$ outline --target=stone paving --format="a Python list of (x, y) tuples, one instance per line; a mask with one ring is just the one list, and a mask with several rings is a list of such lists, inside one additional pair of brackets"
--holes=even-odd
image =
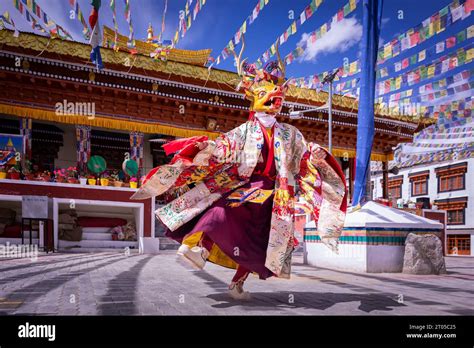
[(310, 267), (301, 263), (302, 257), (296, 254), (291, 281), (271, 278), (264, 282), (251, 275), (246, 283), (246, 289), (252, 293), (252, 300), (246, 302), (231, 300), (226, 293), (228, 283), (234, 271), (210, 264), (202, 271), (193, 270), (176, 261), (174, 252), (166, 251), (158, 255), (133, 255), (127, 256), (122, 253), (59, 254), (41, 255), (35, 263), (28, 259), (0, 259), (0, 315), (244, 315), (474, 315), (474, 258), (462, 257), (446, 259), (448, 274), (439, 276), (421, 276), (402, 274), (369, 274), (338, 271)]

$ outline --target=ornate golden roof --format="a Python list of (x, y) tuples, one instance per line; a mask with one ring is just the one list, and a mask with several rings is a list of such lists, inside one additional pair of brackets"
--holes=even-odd
[[(158, 72), (207, 81), (211, 81), (219, 84), (235, 86), (240, 79), (236, 73), (217, 69), (209, 69), (202, 64), (196, 64), (200, 58), (202, 63), (209, 56), (210, 50), (196, 51), (191, 51), (174, 49), (176, 53), (166, 61), (156, 60), (141, 54), (137, 54), (133, 64), (135, 68)], [(0, 31), (0, 50), (3, 45), (33, 50), (39, 52), (48, 52), (60, 55), (72, 56), (88, 62), (90, 58), (90, 45), (78, 42), (54, 39), (31, 33), (22, 32), (18, 37), (13, 37), (13, 31), (6, 29)], [(326, 103), (328, 97), (326, 92), (290, 86), (287, 96), (301, 103), (310, 102), (322, 104)], [(103, 48), (101, 53), (104, 64), (126, 65), (130, 54), (128, 50), (115, 52), (112, 48)], [(376, 115), (411, 123), (417, 123), (428, 124), (433, 123), (433, 119), (419, 119), (421, 118), (389, 114), (376, 105), (375, 111)], [(333, 102), (334, 106), (356, 111), (358, 107), (357, 101), (353, 98), (338, 95), (334, 95)], [(145, 50), (151, 44), (141, 43), (140, 49)], [(127, 38), (122, 36), (125, 46)]]
[[(172, 61), (185, 63), (193, 65), (204, 66), (207, 62), (209, 56), (212, 50), (211, 49), (197, 50), (195, 51), (172, 48), (168, 54), (167, 59)], [(146, 41), (135, 40), (135, 48), (139, 54), (149, 57), (150, 53), (154, 52), (157, 46), (155, 44), (144, 42)], [(113, 48), (113, 44), (115, 39), (115, 30), (103, 25), (103, 38), (102, 47)], [(127, 46), (128, 37), (118, 34), (117, 41), (117, 46), (122, 51), (128, 52), (129, 50)]]

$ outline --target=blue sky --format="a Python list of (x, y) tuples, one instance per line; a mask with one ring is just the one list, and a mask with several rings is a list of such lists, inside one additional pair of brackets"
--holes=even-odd
[[(255, 7), (257, 0), (208, 0), (196, 18), (186, 36), (179, 41), (177, 48), (196, 49), (211, 48), (214, 58), (218, 55)], [(245, 57), (252, 61), (259, 57), (294, 20), (289, 18), (292, 10), (296, 19), (311, 0), (270, 0), (254, 23), (247, 28)], [(395, 36), (418, 24), (423, 20), (450, 3), (452, 0), (385, 0), (381, 36), (382, 42), (388, 42)], [(321, 48), (315, 58), (305, 61), (295, 61), (287, 67), (287, 75), (294, 77), (306, 76), (342, 66), (345, 57), (351, 62), (358, 57), (360, 40), (352, 31), (340, 33), (345, 36), (353, 36), (350, 43)], [(152, 23), (157, 34), (161, 25), (164, 0), (131, 0), (131, 12), (136, 39), (145, 39), (148, 23)], [(329, 20), (339, 9), (346, 4), (347, 0), (325, 0), (319, 8), (280, 49), (282, 57), (293, 50), (301, 39), (303, 34), (313, 31)], [(39, 5), (59, 24), (69, 31), (76, 40), (82, 41), (82, 27), (77, 19), (69, 19), (70, 4), (68, 0), (36, 0)], [(456, 33), (466, 26), (466, 22), (473, 23), (474, 16), (470, 16), (467, 20), (456, 22), (444, 32), (391, 60), (392, 63), (416, 52)], [(165, 39), (172, 39), (178, 24), (179, 11), (184, 8), (186, 0), (168, 0), (168, 9), (166, 19)], [(12, 0), (0, 0), (1, 13), (8, 10), (20, 30), (31, 31), (31, 28), (14, 7)], [(116, 0), (119, 29), (122, 34), (128, 35), (128, 27), (124, 15), (124, 0)], [(102, 0), (102, 6), (100, 10), (100, 23), (112, 27), (112, 13), (109, 7), (109, 0)], [(87, 21), (91, 7), (89, 0), (78, 0)], [(362, 12), (360, 4), (355, 12), (348, 17), (354, 17), (356, 27), (360, 24)], [(227, 70), (234, 70), (233, 59), (229, 58), (217, 67)], [(399, 11), (403, 11), (403, 18), (399, 19)]]

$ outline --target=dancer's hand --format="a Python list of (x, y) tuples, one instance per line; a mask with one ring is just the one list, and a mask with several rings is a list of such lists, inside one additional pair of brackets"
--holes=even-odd
[(327, 155), (326, 151), (321, 147), (319, 145), (315, 145), (312, 150), (312, 157), (313, 161), (321, 161), (326, 159)]
[(200, 142), (196, 144), (196, 147), (200, 148), (199, 149), (199, 150), (203, 150), (208, 146), (208, 142)]

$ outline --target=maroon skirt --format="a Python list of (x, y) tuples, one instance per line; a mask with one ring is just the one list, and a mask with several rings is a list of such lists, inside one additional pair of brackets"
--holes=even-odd
[[(210, 239), (230, 258), (240, 265), (258, 274), (261, 279), (266, 279), (274, 274), (265, 266), (266, 254), (268, 245), (273, 202), (273, 195), (262, 204), (254, 203), (245, 203), (238, 207), (230, 207), (226, 198), (230, 193), (217, 201), (204, 212), (174, 231), (167, 230), (165, 235), (181, 243), (186, 236), (202, 231)], [(265, 190), (274, 189), (274, 181), (265, 176), (253, 175), (250, 180), (243, 188), (257, 187)]]

